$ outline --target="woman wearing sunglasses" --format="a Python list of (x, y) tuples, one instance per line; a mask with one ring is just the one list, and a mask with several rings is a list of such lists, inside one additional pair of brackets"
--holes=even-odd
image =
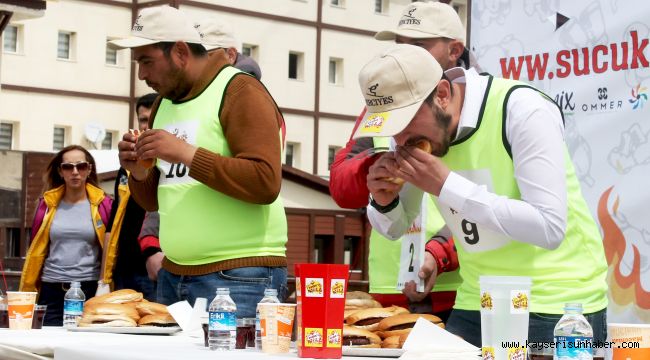
[[(31, 244), (27, 253), (20, 284), (20, 291), (39, 291), (38, 304), (48, 305), (44, 321), (45, 326), (61, 326), (63, 318), (63, 303), (65, 292), (69, 289), (71, 281), (79, 281), (87, 299), (95, 295), (101, 265), (103, 241), (112, 203), (112, 199), (99, 187), (94, 158), (86, 149), (78, 145), (72, 145), (66, 147), (57, 153), (48, 165), (44, 176), (45, 190), (37, 208), (31, 231)], [(106, 257), (114, 260), (114, 255)]]

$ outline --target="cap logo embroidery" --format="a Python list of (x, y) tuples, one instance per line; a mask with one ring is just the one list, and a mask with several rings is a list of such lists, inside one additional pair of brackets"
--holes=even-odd
[(393, 103), (393, 98), (392, 96), (388, 96), (378, 95), (376, 91), (379, 86), (378, 82), (376, 84), (369, 86), (368, 89), (367, 95), (372, 96), (377, 98), (375, 99), (365, 99), (367, 106), (375, 106), (384, 105), (388, 104)]
[(414, 17), (413, 12), (418, 9), (414, 7), (405, 14), (403, 15), (401, 20), (399, 21), (398, 26), (407, 25), (420, 25), (421, 21), (421, 20)]
[(143, 30), (143, 26), (140, 23), (141, 15), (138, 15), (133, 25), (132, 30), (132, 31), (136, 32), (140, 32)]
[(382, 113), (378, 113), (370, 115), (366, 120), (363, 126), (360, 131), (363, 133), (379, 133), (382, 129), (389, 116), (389, 112), (384, 112)]

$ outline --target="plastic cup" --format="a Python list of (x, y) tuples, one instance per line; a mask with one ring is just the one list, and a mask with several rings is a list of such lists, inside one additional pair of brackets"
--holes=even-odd
[(265, 353), (288, 353), (290, 347), (296, 304), (276, 303), (258, 303), (260, 310), (260, 323), (262, 339), (262, 351)]
[(633, 360), (650, 359), (650, 324), (633, 324), (611, 323), (608, 326), (608, 336), (613, 343), (612, 350), (612, 360)]
[(9, 320), (9, 328), (11, 329), (24, 330), (32, 328), (32, 320), (34, 312), (34, 307), (37, 295), (37, 292), (23, 292), (7, 291), (7, 305)]
[[(482, 350), (483, 358), (491, 357), (495, 360), (502, 360), (514, 358), (525, 359), (527, 350), (526, 345), (528, 334), (530, 295), (531, 279), (527, 277), (495, 276), (480, 276), (480, 291)], [(503, 343), (509, 343), (511, 347), (502, 347)]]
[(45, 313), (46, 315), (47, 305), (38, 305), (38, 304), (34, 306), (34, 314), (32, 324), (32, 329), (41, 329), (43, 325)]

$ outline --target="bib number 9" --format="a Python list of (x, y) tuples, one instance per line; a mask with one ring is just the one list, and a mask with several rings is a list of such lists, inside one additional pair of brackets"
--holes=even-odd
[(476, 224), (463, 219), (461, 222), (461, 227), (464, 234), (464, 238), (467, 243), (471, 245), (476, 245), (479, 241), (479, 237), (478, 228)]

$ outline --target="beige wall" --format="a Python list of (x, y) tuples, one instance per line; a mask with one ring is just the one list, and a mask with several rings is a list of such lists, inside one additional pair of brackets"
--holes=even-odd
[(284, 181), (282, 182), (281, 196), (285, 207), (312, 209), (335, 210), (341, 210), (341, 208), (337, 206), (329, 195), (319, 192), (307, 187), (290, 181)]
[(0, 164), (2, 164), (2, 171), (0, 171), (0, 188), (11, 190), (20, 190), (22, 187), (23, 161), (23, 157), (21, 152), (9, 151), (0, 151)]

